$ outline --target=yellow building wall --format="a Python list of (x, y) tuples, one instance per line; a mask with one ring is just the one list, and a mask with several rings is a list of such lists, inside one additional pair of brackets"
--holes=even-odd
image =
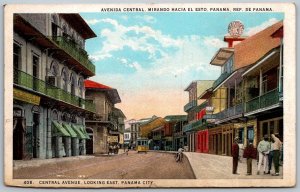
[(227, 107), (227, 88), (225, 87), (221, 87), (215, 91), (212, 96), (211, 101), (212, 105), (214, 108), (214, 114), (218, 113), (223, 110)]

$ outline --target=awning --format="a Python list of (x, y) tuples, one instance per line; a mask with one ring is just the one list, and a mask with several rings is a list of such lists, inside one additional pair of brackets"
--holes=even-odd
[(71, 136), (68, 132), (60, 123), (56, 121), (52, 121), (52, 124), (54, 128), (54, 132), (52, 136)]
[(86, 139), (85, 134), (84, 136), (84, 132), (83, 134), (79, 127), (73, 124), (71, 125), (73, 129), (76, 133), (78, 138), (81, 139)]
[(77, 135), (73, 129), (69, 124), (63, 123), (62, 124), (63, 126), (68, 132), (71, 136), (72, 137), (77, 137)]
[(87, 132), (86, 131), (85, 127), (82, 125), (77, 126), (79, 127), (83, 134), (84, 134), (86, 139), (90, 139), (90, 138)]

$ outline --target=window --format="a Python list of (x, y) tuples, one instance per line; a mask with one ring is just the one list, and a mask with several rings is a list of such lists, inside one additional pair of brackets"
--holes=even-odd
[(62, 87), (66, 92), (68, 90), (67, 87), (68, 89), (67, 85), (68, 79), (67, 75), (68, 77), (66, 68), (63, 68), (62, 71), (62, 76), (61, 74), (62, 78)]
[(75, 76), (72, 72), (70, 77), (71, 85), (71, 94), (74, 95), (75, 95), (75, 88), (76, 82), (75, 84), (76, 81)]
[(51, 24), (52, 36), (57, 37), (58, 35), (58, 20), (56, 16), (57, 15), (52, 15), (52, 23)]
[(38, 78), (39, 74), (39, 57), (35, 55), (33, 55), (32, 58), (32, 67), (33, 67), (32, 71), (33, 69), (32, 73), (33, 77), (34, 77)]
[(20, 68), (21, 58), (21, 47), (15, 43), (13, 45), (13, 65), (14, 69), (18, 69)]
[(266, 93), (267, 91), (267, 75), (265, 75), (264, 77), (263, 75), (262, 84), (262, 94)]
[(51, 63), (50, 69), (50, 73), (54, 76), (57, 76), (58, 75), (58, 71), (59, 67), (57, 62), (53, 60)]
[(253, 126), (249, 126), (248, 128), (247, 126), (247, 140), (250, 142), (248, 143), (253, 143), (254, 137), (254, 131)]
[(239, 128), (238, 131), (239, 143), (244, 143), (244, 128)]
[(84, 85), (83, 78), (79, 78), (78, 82), (79, 92), (79, 96), (83, 97)]

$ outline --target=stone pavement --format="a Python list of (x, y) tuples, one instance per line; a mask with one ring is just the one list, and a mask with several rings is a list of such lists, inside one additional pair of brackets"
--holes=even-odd
[[(89, 155), (75, 156), (59, 158), (45, 159), (40, 159), (22, 160), (14, 160), (13, 163), (13, 169), (18, 169), (26, 167), (36, 167), (53, 163), (53, 164), (55, 163), (66, 162), (80, 160), (85, 160), (94, 158), (98, 156), (108, 156), (107, 152), (106, 154), (97, 154)], [(120, 152), (116, 155), (119, 155), (124, 154), (123, 149), (121, 150), (118, 151)], [(110, 156), (113, 156), (115, 154), (110, 154)]]
[(280, 166), (280, 176), (272, 176), (272, 173), (274, 173), (274, 166), (272, 166), (271, 175), (264, 175), (262, 170), (260, 174), (261, 175), (257, 175), (257, 160), (253, 160), (252, 167), (252, 175), (246, 177), (247, 170), (246, 159), (242, 158), (242, 162), (239, 162), (238, 167), (238, 171), (239, 175), (232, 174), (232, 157), (226, 156), (217, 155), (201, 153), (189, 152), (183, 152), (188, 159), (190, 163), (195, 175), (197, 179), (245, 179), (249, 178), (256, 179), (283, 179), (282, 170), (282, 166)]

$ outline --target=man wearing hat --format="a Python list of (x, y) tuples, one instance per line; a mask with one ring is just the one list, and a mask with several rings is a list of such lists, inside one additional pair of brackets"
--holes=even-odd
[(263, 166), (264, 174), (267, 174), (268, 172), (268, 155), (271, 149), (268, 135), (266, 134), (263, 139), (259, 143), (257, 149), (259, 153), (259, 158), (257, 174), (258, 176), (260, 173), (260, 171), (262, 163), (263, 163)]
[(232, 154), (231, 152), (233, 159), (233, 172), (231, 173), (235, 174), (239, 174), (237, 172), (238, 163), (239, 155), (239, 148), (238, 143), (239, 139), (238, 135), (236, 138), (235, 136), (234, 143), (232, 145)]

